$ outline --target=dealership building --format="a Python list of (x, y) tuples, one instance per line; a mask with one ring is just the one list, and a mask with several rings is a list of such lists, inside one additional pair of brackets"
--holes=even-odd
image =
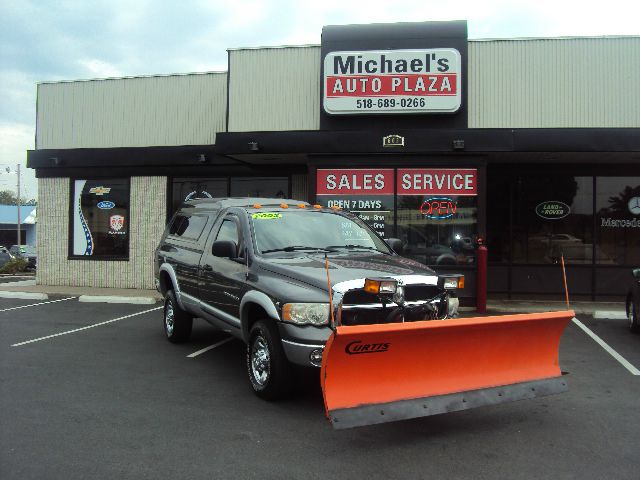
[(445, 272), (462, 272), (467, 280), (463, 297), (474, 298), (478, 238), (488, 247), (488, 291), (490, 296), (556, 296), (564, 294), (560, 258), (564, 259), (572, 298), (605, 299), (623, 295), (631, 267), (640, 265), (640, 36), (468, 40), (466, 21), (335, 26), (323, 27), (320, 45), (228, 49), (228, 71), (80, 81), (38, 83), (36, 145), (28, 154), (28, 166), (37, 171), (39, 199), (37, 282), (41, 284), (127, 288), (153, 288), (153, 254), (168, 218), (184, 200), (203, 197), (248, 196), (294, 198), (353, 211), (383, 236), (402, 239), (403, 254)]

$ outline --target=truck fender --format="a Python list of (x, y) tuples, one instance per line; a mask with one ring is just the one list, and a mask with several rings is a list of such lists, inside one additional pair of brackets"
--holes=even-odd
[(243, 340), (248, 341), (249, 332), (248, 325), (248, 315), (250, 304), (256, 304), (263, 308), (269, 317), (276, 321), (280, 321), (280, 317), (274, 304), (270, 297), (263, 293), (255, 290), (249, 290), (242, 298), (240, 305), (240, 313)]
[(172, 265), (168, 263), (164, 263), (159, 267), (159, 272), (166, 272), (169, 276), (175, 292), (177, 301), (181, 309), (186, 310), (182, 302), (179, 285), (175, 271)]

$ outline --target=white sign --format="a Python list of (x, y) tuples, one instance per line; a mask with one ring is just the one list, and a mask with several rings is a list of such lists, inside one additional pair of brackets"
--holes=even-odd
[(455, 113), (461, 106), (461, 89), (462, 85), (460, 53), (456, 49), (444, 48), (442, 49), (369, 51), (349, 52), (331, 52), (324, 59), (324, 88), (323, 107), (328, 114), (394, 114), (417, 113)]

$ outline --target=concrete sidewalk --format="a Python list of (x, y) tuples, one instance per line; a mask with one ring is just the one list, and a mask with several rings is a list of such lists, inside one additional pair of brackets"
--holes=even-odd
[[(35, 285), (35, 279), (25, 280), (17, 277), (15, 282), (0, 283), (0, 298), (21, 298), (46, 299), (49, 295), (64, 296), (77, 296), (82, 301), (106, 302), (111, 303), (154, 303), (162, 300), (160, 293), (155, 290), (125, 289)], [(556, 301), (518, 299), (520, 300), (488, 300), (487, 309), (487, 314), (523, 313), (566, 310), (566, 302)], [(578, 314), (586, 314), (599, 318), (619, 319), (626, 318), (625, 306), (623, 302), (591, 302), (579, 301), (570, 304), (570, 308)], [(476, 310), (472, 307), (463, 309), (466, 314), (472, 314)]]
[(105, 288), (37, 285), (36, 286), (35, 279), (30, 280), (16, 279), (15, 282), (0, 283), (0, 298), (46, 299), (51, 295), (60, 296), (72, 296), (79, 297), (79, 301), (86, 302), (123, 303), (148, 304), (156, 303), (162, 299), (160, 293), (155, 290)]
[[(567, 310), (566, 302), (560, 301), (534, 300), (487, 300), (487, 314), (494, 314), (517, 313), (529, 313), (538, 312)], [(596, 318), (619, 319), (626, 319), (625, 302), (599, 302), (578, 301), (571, 302), (569, 308), (575, 311), (576, 315), (584, 314), (592, 316)]]

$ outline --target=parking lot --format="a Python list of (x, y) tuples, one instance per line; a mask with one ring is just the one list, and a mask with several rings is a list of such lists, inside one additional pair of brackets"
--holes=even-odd
[(253, 396), (246, 377), (243, 345), (196, 319), (191, 343), (173, 346), (163, 337), (161, 305), (137, 305), (81, 303), (74, 297), (53, 297), (47, 301), (0, 299), (0, 478), (7, 479), (136, 478), (361, 478), (488, 478), (522, 479), (541, 478), (617, 479), (638, 478), (640, 435), (640, 377), (632, 372), (640, 367), (640, 336), (629, 333), (625, 320), (597, 320), (585, 315), (578, 319), (631, 365), (627, 368), (573, 322), (566, 330), (561, 343), (561, 368), (569, 373), (570, 392), (561, 395), (388, 424), (337, 431), (326, 421), (317, 371), (301, 372), (294, 400), (270, 404)]

